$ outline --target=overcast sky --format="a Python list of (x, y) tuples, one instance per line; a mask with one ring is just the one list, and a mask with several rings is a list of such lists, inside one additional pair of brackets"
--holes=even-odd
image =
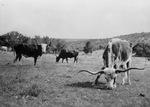
[(96, 39), (116, 36), (133, 33), (139, 32), (150, 32), (150, 0), (0, 0), (0, 35), (4, 34), (11, 31), (17, 31), (25, 35), (30, 36), (39, 35), (43, 36), (47, 36), (55, 38), (96, 38)]

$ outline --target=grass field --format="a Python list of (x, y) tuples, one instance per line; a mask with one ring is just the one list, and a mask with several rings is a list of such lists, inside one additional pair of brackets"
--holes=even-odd
[(13, 53), (0, 53), (0, 107), (150, 107), (150, 68), (149, 70), (150, 63), (143, 58), (135, 57), (132, 58), (132, 67), (147, 67), (144, 71), (131, 70), (131, 81), (132, 85), (121, 85), (122, 79), (120, 73), (117, 82), (117, 88), (113, 90), (109, 90), (105, 89), (105, 81), (104, 76), (101, 77), (97, 86), (92, 85), (92, 83), (95, 79), (97, 77), (86, 73), (77, 73), (80, 69), (85, 69), (93, 71), (97, 71), (100, 70), (103, 64), (102, 61), (102, 55), (103, 51), (95, 51), (91, 55), (87, 55), (79, 54), (79, 63), (73, 63), (73, 59), (69, 59), (69, 63), (63, 62), (55, 63), (55, 56), (50, 54), (44, 54), (37, 62), (36, 66), (33, 65), (33, 58), (23, 58), (23, 65), (20, 65), (18, 62), (14, 64), (13, 61), (13, 57), (14, 57)]

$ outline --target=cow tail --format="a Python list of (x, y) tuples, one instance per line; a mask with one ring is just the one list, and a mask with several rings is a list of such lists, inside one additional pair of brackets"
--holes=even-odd
[(14, 44), (13, 49), (14, 57), (16, 54), (16, 46)]

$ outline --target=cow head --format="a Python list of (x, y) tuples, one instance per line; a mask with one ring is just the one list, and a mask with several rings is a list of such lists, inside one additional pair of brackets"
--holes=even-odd
[(56, 58), (56, 62), (59, 62), (60, 58), (58, 54), (57, 56), (55, 53)]
[(43, 53), (47, 53), (47, 49), (48, 45), (43, 43), (41, 44), (42, 48), (42, 51)]
[(112, 67), (113, 68), (103, 68), (105, 69), (98, 71), (100, 72), (91, 72), (87, 70), (82, 70), (78, 72), (87, 72), (93, 75), (104, 74), (105, 75), (106, 83), (107, 88), (111, 89), (116, 88), (116, 83), (115, 79), (117, 78), (117, 74), (119, 73), (123, 73), (133, 69), (142, 70), (144, 70), (144, 68), (130, 68), (122, 70), (123, 69), (116, 69)]
[(56, 56), (56, 62), (59, 62), (60, 58), (59, 56)]

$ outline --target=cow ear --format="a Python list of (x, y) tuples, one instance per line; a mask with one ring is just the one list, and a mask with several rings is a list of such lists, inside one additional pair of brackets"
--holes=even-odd
[(106, 69), (105, 68), (104, 65), (101, 69), (102, 70)]

